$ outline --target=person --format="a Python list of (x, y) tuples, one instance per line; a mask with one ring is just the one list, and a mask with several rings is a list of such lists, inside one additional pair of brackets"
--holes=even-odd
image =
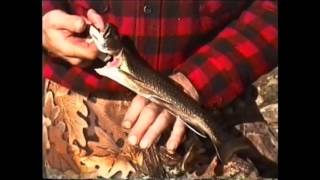
[[(152, 68), (164, 75), (169, 76), (181, 85), (189, 95), (196, 99), (206, 108), (223, 107), (242, 94), (251, 83), (277, 66), (277, 46), (278, 36), (277, 13), (277, 2), (269, 0), (246, 0), (232, 1), (216, 0), (210, 1), (186, 0), (167, 1), (169, 0), (147, 1), (132, 0), (78, 1), (65, 1), (43, 0), (43, 45), (46, 55), (44, 66), (44, 77), (61, 84), (73, 90), (87, 90), (91, 92), (124, 93), (126, 89), (107, 78), (102, 77), (93, 72), (89, 65), (97, 60), (98, 51), (94, 44), (89, 43), (83, 34), (91, 23), (102, 31), (105, 23), (111, 23), (117, 28), (122, 38), (127, 38), (133, 42), (138, 53)], [(180, 119), (176, 119), (165, 110), (144, 98), (137, 95), (133, 100), (124, 118), (122, 125), (126, 128), (131, 128), (128, 139), (132, 145), (138, 145), (142, 148), (148, 148), (167, 128), (172, 127), (171, 134), (166, 144), (167, 150), (174, 152), (182, 142), (187, 129)]]

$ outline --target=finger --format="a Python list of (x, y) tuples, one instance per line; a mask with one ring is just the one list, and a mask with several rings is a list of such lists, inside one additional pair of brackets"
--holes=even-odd
[(91, 25), (92, 23), (87, 17), (81, 16), (84, 20), (87, 25)]
[(71, 57), (76, 57), (81, 59), (94, 60), (97, 58), (99, 52), (95, 45), (87, 42), (85, 39), (77, 37), (71, 35), (71, 36), (65, 38), (65, 43), (61, 43), (61, 48), (65, 55)]
[(92, 62), (91, 61), (87, 61), (82, 59), (71, 57), (64, 57), (65, 60), (68, 60), (66, 61), (73, 65), (81, 67), (81, 68), (85, 68), (91, 65)]
[(170, 152), (174, 152), (177, 148), (178, 146), (182, 141), (184, 137), (186, 130), (186, 129), (185, 125), (181, 119), (177, 118), (177, 119), (174, 124), (173, 129), (169, 138), (166, 145), (168, 151)]
[(82, 68), (86, 68), (90, 66), (91, 64), (92, 66), (92, 61), (84, 61), (86, 60), (82, 61), (77, 65)]
[(132, 101), (124, 117), (122, 124), (123, 127), (128, 129), (132, 127), (132, 126), (136, 121), (138, 119), (139, 115), (144, 107), (149, 103), (149, 100), (141, 96), (137, 95)]
[(131, 144), (134, 145), (138, 144), (142, 137), (149, 127), (154, 121), (159, 114), (161, 109), (160, 107), (153, 103), (151, 103), (146, 106), (145, 106), (140, 114), (138, 119), (132, 128), (130, 132), (129, 137), (128, 139)]
[(64, 59), (68, 62), (73, 65), (77, 65), (81, 64), (82, 60), (78, 58), (70, 57), (64, 57)]
[(156, 139), (161, 135), (163, 131), (167, 128), (174, 122), (174, 118), (168, 111), (164, 110), (158, 115), (158, 116), (154, 122), (149, 128), (141, 140), (140, 145), (141, 148), (149, 148)]
[(68, 57), (81, 59), (88, 60), (95, 60), (97, 57), (99, 52), (95, 45), (87, 42), (86, 39), (81, 38), (73, 36), (72, 33), (66, 30), (50, 30), (46, 32), (44, 32), (44, 47), (53, 53), (63, 58)]
[(95, 27), (97, 28), (101, 31), (103, 31), (104, 27), (104, 23), (102, 18), (95, 10), (91, 9), (89, 9), (87, 13), (88, 20), (92, 22)]
[(59, 29), (65, 29), (73, 32), (80, 33), (84, 31), (86, 27), (86, 25), (85, 21), (82, 17), (68, 14), (60, 10), (56, 10), (49, 14), (48, 15), (47, 19), (47, 23), (53, 27)]

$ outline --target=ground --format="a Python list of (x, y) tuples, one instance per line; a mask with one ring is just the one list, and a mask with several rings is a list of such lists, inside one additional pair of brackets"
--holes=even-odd
[[(93, 172), (108, 178), (115, 165), (123, 176), (129, 174), (133, 167), (132, 164), (127, 162), (129, 157), (134, 154), (132, 159), (143, 167), (136, 171), (143, 171), (145, 167), (147, 172), (151, 172), (167, 174), (169, 170), (166, 172), (157, 172), (160, 170), (166, 169), (167, 163), (172, 165), (174, 173), (181, 171), (181, 163), (185, 169), (189, 165), (195, 166), (196, 162), (192, 155), (200, 159), (204, 162), (209, 160), (206, 156), (201, 157), (200, 149), (194, 148), (189, 151), (194, 153), (188, 156), (188, 162), (183, 162), (182, 158), (167, 156), (163, 153), (161, 148), (153, 146), (150, 150), (143, 152), (130, 148), (124, 139), (126, 135), (120, 127), (118, 122), (114, 122), (113, 119), (122, 119), (114, 117), (114, 112), (120, 111), (123, 116), (123, 112), (115, 106), (107, 103), (115, 103), (119, 105), (119, 101), (109, 102), (99, 99), (92, 101), (85, 95), (80, 95), (71, 92), (52, 83), (46, 88), (44, 119), (44, 156), (49, 158), (45, 163), (44, 170), (46, 177), (55, 179), (68, 178), (78, 178), (91, 177), (90, 175), (79, 176), (71, 170), (73, 169)], [(254, 84), (258, 91), (258, 94), (253, 104), (247, 107), (241, 107), (241, 103), (234, 103), (235, 109), (245, 112), (249, 115), (244, 118), (255, 118), (262, 114), (262, 121), (245, 123), (237, 127), (254, 145), (262, 156), (255, 161), (235, 157), (229, 164), (224, 167), (225, 170), (224, 177), (247, 178), (259, 178), (265, 176), (262, 174), (268, 174), (274, 177), (274, 169), (277, 168), (278, 155), (278, 68), (258, 79)], [(185, 173), (184, 177), (204, 177), (213, 173), (208, 171), (201, 174), (189, 173)], [(108, 105), (109, 112), (100, 111), (94, 107), (104, 107)], [(112, 149), (116, 152), (110, 157), (103, 149)], [(82, 119), (79, 115), (79, 113), (87, 117)], [(191, 138), (189, 142), (195, 142), (196, 140)], [(78, 144), (73, 144), (74, 140), (78, 140)], [(129, 104), (120, 104), (121, 106), (125, 107)], [(157, 168), (159, 164), (165, 168)], [(104, 167), (110, 171), (102, 169), (98, 167)], [(141, 160), (142, 154), (146, 156)], [(82, 103), (86, 100), (86, 106)], [(150, 163), (147, 165), (141, 165), (144, 163)], [(213, 160), (210, 165), (214, 166)], [(115, 170), (111, 173), (117, 174)], [(112, 162), (110, 165), (105, 162)], [(70, 152), (75, 153), (70, 156)], [(89, 129), (84, 132), (83, 129)], [(99, 138), (93, 138), (94, 135)], [(196, 156), (197, 152), (200, 156)], [(187, 154), (183, 154), (185, 158)], [(82, 168), (85, 164), (86, 168)], [(54, 165), (56, 169), (52, 168)]]

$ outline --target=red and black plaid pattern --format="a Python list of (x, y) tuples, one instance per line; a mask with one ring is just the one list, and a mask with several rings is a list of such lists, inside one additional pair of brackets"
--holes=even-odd
[[(128, 45), (133, 45), (142, 58), (154, 69), (165, 75), (172, 74), (175, 70), (184, 73), (191, 81), (200, 94), (201, 101), (206, 107), (222, 106), (230, 102), (243, 92), (246, 87), (260, 76), (274, 68), (277, 64), (277, 3), (273, 1), (261, 0), (256, 1), (248, 0), (214, 0), (210, 1), (190, 0), (159, 0), (153, 1), (125, 0), (87, 1), (83, 0), (71, 1), (65, 1), (43, 0), (43, 13), (53, 9), (62, 9), (70, 13), (84, 16), (88, 9), (92, 8), (102, 15), (104, 21), (115, 25), (122, 37)], [(48, 56), (44, 68), (44, 76), (75, 90), (105, 91), (107, 93), (116, 92), (125, 92), (124, 88), (112, 81), (96, 74), (91, 70), (83, 69), (61, 63), (57, 60), (51, 60)]]

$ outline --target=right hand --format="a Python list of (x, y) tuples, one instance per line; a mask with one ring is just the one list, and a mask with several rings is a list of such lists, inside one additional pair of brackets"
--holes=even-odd
[(96, 59), (98, 55), (98, 51), (96, 47), (93, 43), (89, 43), (87, 38), (79, 37), (79, 34), (83, 33), (90, 24), (92, 24), (100, 30), (104, 30), (104, 23), (102, 17), (98, 14), (91, 8), (87, 13), (87, 17), (84, 17), (73, 15), (68, 14), (63, 11), (59, 10), (53, 10), (46, 13), (42, 18), (43, 23), (42, 32), (43, 39), (42, 42), (43, 47), (47, 49), (47, 51), (53, 55), (65, 60), (73, 65), (82, 65), (87, 64), (91, 61)]

